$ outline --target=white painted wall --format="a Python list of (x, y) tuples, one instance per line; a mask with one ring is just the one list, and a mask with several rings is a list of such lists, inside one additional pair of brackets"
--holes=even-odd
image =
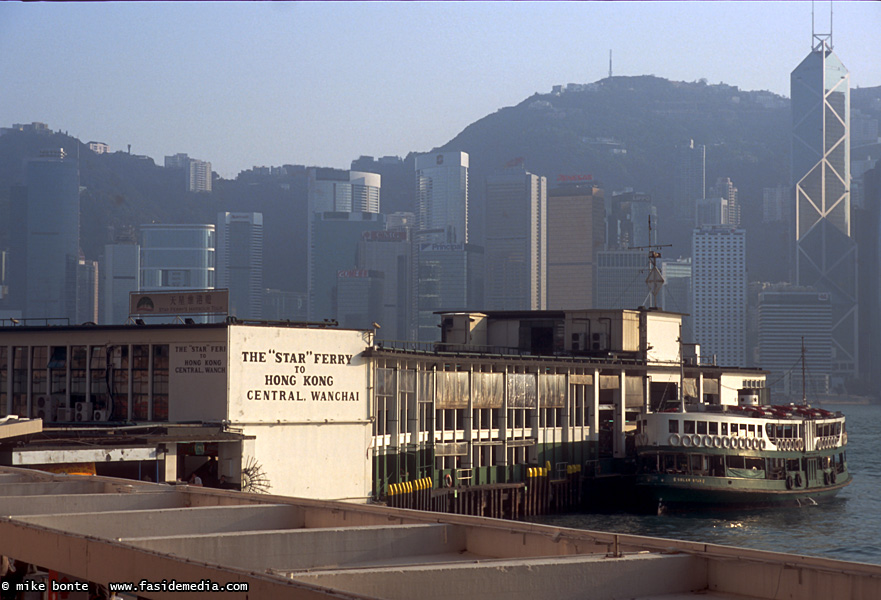
[(658, 313), (648, 313), (646, 317), (647, 341), (650, 348), (647, 353), (648, 362), (669, 362), (678, 363), (680, 359), (680, 346), (679, 341), (681, 317), (677, 315)]
[(271, 484), (271, 493), (323, 499), (366, 499), (371, 487), (369, 446), (373, 434), (370, 420), (369, 371), (362, 354), (368, 343), (368, 331), (241, 326), (230, 325), (229, 330), (229, 364), (228, 417), (233, 427), (240, 427), (246, 435), (256, 435), (253, 453)]

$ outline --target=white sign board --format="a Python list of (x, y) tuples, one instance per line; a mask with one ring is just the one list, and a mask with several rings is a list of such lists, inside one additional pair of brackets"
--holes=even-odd
[(169, 344), (169, 395), (170, 399), (169, 416), (171, 421), (219, 421), (226, 418), (227, 353), (225, 341), (192, 341)]
[(361, 355), (367, 345), (366, 332), (347, 330), (240, 326), (230, 325), (229, 330), (229, 419), (233, 422), (261, 423), (352, 422), (367, 422), (369, 409), (367, 364)]

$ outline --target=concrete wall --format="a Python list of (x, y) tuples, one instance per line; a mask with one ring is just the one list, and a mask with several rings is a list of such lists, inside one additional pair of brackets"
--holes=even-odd
[(252, 455), (269, 482), (269, 493), (307, 498), (364, 500), (370, 493), (372, 485), (369, 450), (372, 438), (372, 425), (367, 421), (358, 423), (296, 424), (252, 424), (241, 427), (245, 434), (255, 436)]

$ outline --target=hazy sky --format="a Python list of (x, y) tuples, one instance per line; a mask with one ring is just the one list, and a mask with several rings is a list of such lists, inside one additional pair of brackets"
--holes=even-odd
[[(404, 155), (443, 144), (475, 120), (558, 84), (592, 82), (607, 76), (611, 48), (615, 75), (652, 74), (672, 80), (722, 82), (747, 90), (764, 89), (789, 96), (789, 74), (811, 49), (811, 2), (419, 2), (25, 3), (0, 2), (0, 126), (39, 120), (85, 140), (105, 141), (116, 151), (131, 143), (133, 153), (150, 155), (161, 165), (164, 156), (180, 152), (211, 162), (218, 173), (228, 178), (253, 165), (309, 164), (345, 168), (360, 155)], [(851, 86), (881, 86), (881, 2), (834, 2), (834, 49), (851, 72)], [(816, 2), (816, 31), (829, 32), (829, 2)]]

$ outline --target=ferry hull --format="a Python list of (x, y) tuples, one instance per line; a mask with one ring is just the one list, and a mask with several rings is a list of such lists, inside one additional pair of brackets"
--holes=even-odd
[(666, 474), (637, 475), (636, 486), (644, 510), (655, 511), (660, 509), (679, 510), (692, 507), (701, 508), (732, 508), (782, 506), (797, 506), (828, 501), (851, 482), (850, 477), (829, 486), (787, 489), (784, 481), (761, 481), (721, 477)]

